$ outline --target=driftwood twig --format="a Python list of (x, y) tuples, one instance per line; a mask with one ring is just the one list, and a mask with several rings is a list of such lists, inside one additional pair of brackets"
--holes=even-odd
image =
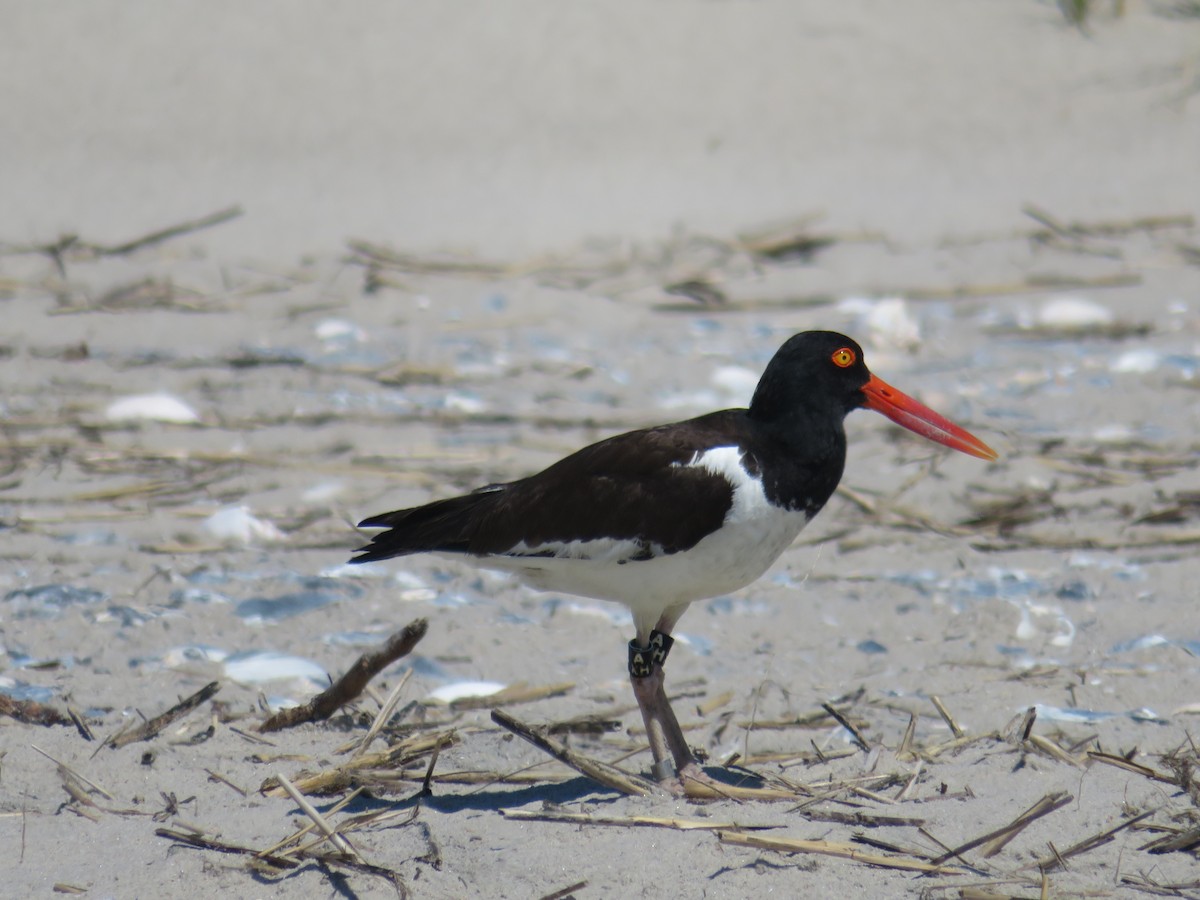
[(106, 746), (112, 749), (118, 749), (134, 742), (151, 740), (170, 724), (205, 702), (218, 692), (220, 684), (214, 681), (192, 695), (181, 701), (163, 713), (145, 722), (138, 727), (118, 734), (106, 741)]
[(327, 719), (343, 706), (357, 698), (373, 677), (393, 662), (407, 655), (426, 634), (429, 620), (420, 617), (392, 635), (379, 650), (364, 654), (330, 687), (303, 705), (282, 710), (274, 714), (259, 726), (259, 732), (272, 732), (307, 722)]

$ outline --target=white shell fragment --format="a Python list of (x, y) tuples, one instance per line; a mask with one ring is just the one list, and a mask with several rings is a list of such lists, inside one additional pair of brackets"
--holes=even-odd
[(485, 681), (465, 681), (442, 686), (429, 693), (429, 699), (434, 701), (448, 704), (458, 700), (470, 697), (485, 697), (493, 695), (504, 689), (506, 685), (502, 683)]
[(189, 644), (172, 648), (163, 653), (161, 657), (161, 664), (165, 667), (175, 669), (191, 666), (204, 662), (222, 663), (231, 655), (222, 648), (204, 644)]
[(197, 423), (201, 420), (196, 411), (183, 401), (167, 393), (156, 393), (126, 397), (113, 402), (107, 409), (105, 415), (108, 420), (116, 422), (141, 420), (183, 424)]
[(1076, 635), (1076, 627), (1072, 621), (1060, 607), (1041, 604), (1026, 600), (1016, 605), (1020, 613), (1020, 619), (1014, 631), (1014, 636), (1021, 641), (1026, 642), (1040, 637), (1047, 640), (1050, 645), (1057, 647), (1068, 647), (1072, 645)]
[(314, 334), (320, 340), (326, 342), (357, 343), (366, 342), (368, 335), (364, 330), (353, 322), (343, 319), (329, 318), (319, 321), (314, 328)]
[(1097, 302), (1084, 298), (1066, 296), (1054, 298), (1043, 305), (1036, 315), (1035, 325), (1043, 328), (1067, 330), (1083, 330), (1111, 325), (1116, 319), (1110, 310)]
[(901, 349), (914, 352), (921, 344), (920, 325), (904, 300), (900, 298), (884, 298), (875, 303), (865, 318), (870, 343), (876, 347)]
[(301, 499), (304, 503), (314, 505), (325, 504), (335, 499), (345, 490), (345, 485), (342, 481), (333, 480), (319, 482), (303, 492)]
[(243, 684), (258, 684), (283, 680), (303, 679), (322, 687), (328, 684), (328, 674), (323, 667), (308, 659), (268, 650), (242, 652), (231, 655), (223, 662), (226, 677)]
[(711, 374), (710, 381), (711, 385), (725, 395), (725, 402), (741, 407), (749, 406), (750, 402), (758, 383), (760, 373), (742, 366), (720, 366)]
[(445, 395), (443, 400), (444, 408), (450, 412), (472, 415), (483, 413), (487, 408), (486, 404), (479, 398), (465, 393), (453, 391)]
[(1110, 364), (1110, 370), (1115, 373), (1122, 373), (1145, 374), (1153, 371), (1158, 368), (1162, 360), (1161, 354), (1151, 348), (1137, 348), (1126, 351)]
[(257, 542), (276, 542), (286, 540), (286, 535), (271, 522), (254, 516), (247, 506), (229, 506), (221, 509), (204, 520), (203, 526), (210, 535), (223, 542), (246, 544)]
[(922, 340), (919, 322), (903, 298), (889, 297), (876, 300), (860, 297), (846, 297), (837, 304), (837, 310), (856, 317), (856, 330), (866, 330), (868, 343), (879, 349), (898, 349), (911, 352), (920, 347)]

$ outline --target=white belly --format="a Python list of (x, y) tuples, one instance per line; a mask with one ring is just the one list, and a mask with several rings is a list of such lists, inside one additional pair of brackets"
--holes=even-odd
[(642, 547), (634, 541), (602, 539), (516, 547), (509, 554), (476, 558), (477, 565), (511, 572), (532, 587), (623, 603), (633, 611), (639, 629), (652, 627), (665, 609), (728, 593), (748, 585), (760, 577), (798, 535), (809, 519), (803, 511), (784, 510), (768, 503), (761, 482), (743, 469), (737, 448), (724, 446), (699, 455), (687, 465), (701, 466), (727, 478), (733, 488), (733, 501), (721, 527), (684, 552), (660, 553), (649, 559), (632, 559)]

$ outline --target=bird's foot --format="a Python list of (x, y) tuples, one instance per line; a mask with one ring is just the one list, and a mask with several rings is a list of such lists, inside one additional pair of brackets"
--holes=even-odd
[(707, 774), (696, 760), (692, 760), (679, 769), (676, 780), (682, 788), (681, 795), (695, 799), (734, 799), (729, 785)]
[(678, 782), (675, 765), (670, 759), (662, 759), (652, 765), (650, 772), (652, 778), (661, 785), (668, 786), (673, 782)]
[(678, 769), (671, 760), (663, 759), (651, 767), (651, 774), (661, 788), (676, 797), (698, 799), (718, 799), (730, 796), (729, 786), (708, 775), (696, 760), (691, 760)]

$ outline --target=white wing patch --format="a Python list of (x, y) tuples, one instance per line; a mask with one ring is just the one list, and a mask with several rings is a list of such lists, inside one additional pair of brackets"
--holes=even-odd
[(694, 455), (688, 463), (675, 465), (701, 468), (715, 475), (720, 475), (728, 481), (733, 490), (732, 506), (725, 516), (725, 525), (749, 521), (780, 511), (768, 502), (761, 480), (751, 476), (742, 462), (743, 453), (740, 448), (733, 446), (713, 448)]
[(551, 541), (530, 546), (523, 540), (505, 552), (503, 556), (520, 557), (542, 557), (558, 559), (588, 560), (598, 562), (620, 563), (635, 557), (644, 559), (648, 552), (651, 556), (661, 556), (665, 550), (660, 544), (650, 543), (647, 549), (639, 540), (600, 538), (591, 540)]

